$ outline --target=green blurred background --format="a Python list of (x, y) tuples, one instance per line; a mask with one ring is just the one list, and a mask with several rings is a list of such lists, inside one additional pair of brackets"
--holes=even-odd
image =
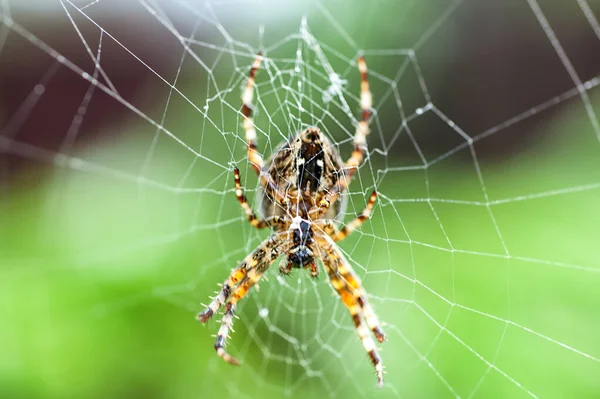
[[(600, 146), (595, 112), (599, 109), (600, 40), (594, 30), (600, 9), (583, 1), (497, 2), (492, 1), (358, 2), (143, 2), (106, 0), (98, 2), (0, 2), (0, 300), (0, 396), (8, 398), (63, 398), (344, 397), (416, 398), (447, 397), (600, 397), (600, 269), (598, 243), (600, 235)], [(228, 349), (244, 363), (234, 369), (216, 356), (212, 347), (218, 323), (198, 324), (193, 318), (230, 270), (269, 233), (253, 231), (244, 220), (232, 190), (232, 162), (240, 166), (252, 202), (258, 184), (247, 163), (238, 112), (241, 89), (254, 53), (262, 48), (268, 60), (258, 79), (257, 114), (260, 147), (267, 155), (288, 134), (315, 123), (348, 155), (358, 104), (359, 81), (354, 60), (360, 51), (366, 53), (377, 112), (369, 140), (370, 156), (351, 187), (345, 221), (362, 210), (373, 187), (382, 194), (372, 219), (341, 245), (363, 282), (390, 338), (381, 348), (387, 374), (384, 389), (376, 389), (374, 373), (345, 309), (323, 276), (317, 283), (301, 271), (282, 281), (275, 266), (241, 305)], [(544, 30), (537, 3), (581, 82), (581, 95)], [(341, 77), (347, 110), (339, 99), (324, 101), (323, 94), (331, 84), (323, 60)], [(299, 33), (303, 16), (320, 49)]]

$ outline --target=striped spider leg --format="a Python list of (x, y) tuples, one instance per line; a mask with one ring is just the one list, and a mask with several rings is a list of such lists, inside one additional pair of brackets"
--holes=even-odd
[(360, 215), (359, 215), (347, 224), (340, 230), (336, 226), (331, 220), (323, 219), (319, 219), (319, 225), (322, 225), (323, 230), (329, 234), (334, 241), (337, 242), (343, 240), (360, 226), (365, 221), (369, 218), (377, 198), (377, 192), (373, 191), (365, 208)]
[(358, 168), (363, 161), (366, 150), (366, 138), (370, 131), (369, 126), (372, 114), (372, 95), (368, 80), (368, 72), (364, 56), (359, 56), (358, 61), (358, 66), (361, 77), (361, 94), (360, 98), (361, 106), (361, 118), (357, 125), (354, 138), (354, 148), (350, 157), (344, 165), (342, 178), (339, 179), (337, 183), (321, 200), (319, 204), (320, 210), (314, 209), (315, 216), (325, 213), (332, 203), (346, 190)]
[(280, 253), (284, 252), (288, 249), (289, 245), (285, 243), (283, 235), (279, 233), (274, 233), (260, 244), (253, 252), (244, 259), (238, 267), (233, 270), (223, 284), (221, 290), (206, 308), (202, 312), (197, 315), (197, 319), (204, 323), (208, 321), (218, 310), (223, 305), (225, 305), (225, 310), (217, 336), (214, 347), (218, 355), (230, 364), (238, 365), (239, 361), (230, 355), (225, 350), (225, 344), (233, 325), (234, 312), (237, 304), (259, 280), (272, 263), (279, 257)]
[(368, 301), (360, 280), (338, 247), (328, 235), (322, 233), (317, 239), (321, 259), (328, 273), (332, 286), (338, 293), (342, 301), (350, 313), (362, 344), (375, 368), (379, 387), (383, 386), (383, 366), (374, 341), (371, 336), (369, 329), (374, 334), (378, 342), (383, 343), (386, 338), (379, 321)]
[(260, 179), (262, 185), (266, 188), (276, 201), (282, 204), (289, 204), (289, 200), (288, 196), (282, 193), (271, 175), (264, 172), (264, 162), (262, 157), (257, 150), (257, 135), (253, 117), (253, 107), (252, 103), (254, 95), (255, 79), (257, 73), (260, 67), (263, 57), (260, 51), (256, 56), (250, 70), (246, 85), (242, 95), (242, 105), (241, 112), (244, 118), (242, 124), (244, 129), (248, 149), (247, 154), (248, 159)]

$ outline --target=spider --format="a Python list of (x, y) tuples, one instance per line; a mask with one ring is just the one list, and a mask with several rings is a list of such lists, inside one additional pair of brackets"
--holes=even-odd
[(218, 355), (229, 363), (236, 365), (240, 362), (225, 351), (225, 344), (233, 325), (234, 314), (237, 304), (259, 280), (272, 263), (281, 256), (285, 257), (279, 272), (287, 275), (295, 268), (306, 268), (315, 279), (319, 274), (315, 259), (320, 259), (334, 288), (349, 311), (363, 346), (375, 368), (379, 387), (383, 384), (383, 367), (369, 329), (381, 344), (386, 338), (376, 315), (367, 300), (367, 296), (358, 277), (336, 244), (345, 238), (369, 218), (378, 194), (373, 192), (363, 212), (340, 230), (336, 224), (343, 212), (344, 205), (340, 199), (364, 157), (371, 115), (372, 97), (369, 87), (366, 64), (363, 55), (357, 59), (361, 78), (361, 117), (356, 129), (353, 152), (345, 164), (327, 137), (316, 127), (309, 127), (280, 145), (265, 163), (257, 150), (257, 137), (252, 115), (252, 105), (256, 73), (261, 66), (262, 56), (259, 52), (252, 65), (242, 97), (242, 113), (249, 160), (260, 179), (260, 207), (265, 218), (258, 218), (249, 204), (242, 188), (239, 169), (234, 170), (235, 194), (250, 224), (257, 229), (270, 227), (274, 232), (265, 240), (232, 271), (213, 300), (197, 317), (201, 322), (206, 322), (225, 304), (225, 309), (214, 347)]

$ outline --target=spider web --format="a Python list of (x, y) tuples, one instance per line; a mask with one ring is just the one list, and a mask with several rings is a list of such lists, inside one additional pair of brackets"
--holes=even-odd
[[(598, 262), (600, 127), (596, 111), (600, 59), (580, 52), (574, 36), (583, 37), (590, 54), (599, 49), (600, 27), (590, 3), (580, 0), (560, 4), (531, 0), (508, 6), (464, 0), (426, 4), (349, 5), (338, 2), (63, 1), (42, 7), (59, 32), (44, 31), (35, 12), (5, 0), (0, 3), (0, 66), (26, 79), (27, 95), (16, 98), (2, 96), (0, 147), (8, 262), (2, 273), (38, 303), (49, 303), (50, 315), (63, 314), (86, 339), (72, 350), (97, 348), (95, 368), (123, 372), (125, 382), (142, 392), (135, 379), (150, 375), (161, 396), (304, 397), (309, 394), (336, 397), (499, 397), (593, 396), (599, 392), (600, 266)], [(368, 142), (369, 154), (349, 189), (346, 223), (363, 209), (373, 188), (380, 193), (373, 217), (340, 245), (366, 289), (389, 338), (380, 348), (387, 376), (381, 391), (346, 310), (325, 277), (313, 282), (305, 271), (295, 271), (288, 279), (278, 275), (276, 263), (240, 306), (228, 350), (244, 364), (234, 369), (213, 354), (212, 343), (219, 324), (210, 321), (204, 329), (192, 319), (235, 265), (269, 234), (250, 228), (233, 195), (233, 165), (240, 166), (249, 200), (255, 205), (258, 182), (247, 162), (239, 98), (257, 50), (266, 55), (256, 83), (255, 110), (259, 149), (266, 157), (289, 135), (314, 124), (327, 133), (344, 158), (349, 155), (360, 106), (357, 55), (366, 55), (375, 111)], [(11, 352), (20, 365), (28, 355), (38, 363), (53, 344), (32, 344), (36, 338), (19, 338), (27, 328), (16, 320), (8, 331), (28, 348)], [(35, 330), (55, 335), (62, 352), (69, 342), (56, 321), (36, 318)], [(60, 394), (74, 388), (51, 382), (56, 374), (36, 368), (28, 378), (42, 378), (44, 390)], [(500, 32), (488, 32), (481, 18), (496, 11), (503, 18)], [(162, 345), (177, 355), (159, 364), (144, 356)], [(518, 63), (510, 64), (508, 43), (526, 54)], [(462, 24), (477, 38), (454, 43)], [(143, 360), (97, 354), (124, 350)], [(89, 331), (89, 327), (114, 323), (124, 329)], [(74, 356), (72, 365), (88, 370), (88, 358)], [(15, 313), (40, 314), (34, 304)], [(118, 331), (145, 330), (131, 338)], [(58, 122), (48, 114), (67, 115)]]

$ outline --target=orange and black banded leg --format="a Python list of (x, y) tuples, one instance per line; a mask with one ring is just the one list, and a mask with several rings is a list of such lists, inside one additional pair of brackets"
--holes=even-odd
[(370, 90), (368, 79), (368, 72), (364, 56), (359, 56), (358, 60), (358, 64), (361, 80), (361, 93), (360, 97), (361, 105), (361, 117), (359, 122), (358, 122), (354, 138), (354, 149), (351, 156), (347, 161), (345, 165), (346, 173), (346, 180), (349, 182), (359, 165), (362, 163), (366, 149), (366, 138), (370, 131), (369, 125), (372, 114), (372, 94)]
[(277, 226), (282, 225), (283, 221), (280, 217), (275, 217), (264, 220), (258, 219), (255, 214), (252, 210), (248, 202), (241, 184), (241, 180), (239, 171), (238, 167), (234, 169), (235, 189), (235, 193), (239, 203), (244, 211), (249, 222), (254, 228), (260, 229), (269, 226)]
[(246, 140), (248, 147), (248, 159), (259, 176), (263, 166), (263, 159), (257, 151), (257, 136), (253, 118), (252, 103), (254, 95), (255, 78), (258, 70), (260, 68), (262, 59), (262, 54), (258, 53), (252, 65), (246, 85), (242, 95), (242, 107), (241, 111), (244, 118), (243, 123), (243, 127), (245, 131)]
[(329, 192), (323, 197), (319, 203), (320, 210), (316, 212), (317, 218), (324, 214), (333, 202), (338, 199), (339, 195), (346, 190), (358, 168), (363, 161), (366, 150), (366, 138), (370, 131), (369, 126), (372, 114), (372, 95), (368, 80), (368, 72), (364, 56), (360, 55), (358, 59), (358, 64), (361, 80), (361, 94), (360, 98), (361, 104), (361, 118), (357, 125), (353, 142), (354, 144), (354, 149), (350, 157), (346, 162), (343, 168), (344, 173), (341, 174), (339, 180)]
[(233, 291), (225, 306), (225, 312), (221, 321), (221, 325), (218, 332), (214, 347), (218, 355), (230, 364), (238, 365), (239, 361), (228, 353), (225, 349), (226, 342), (230, 332), (233, 328), (234, 314), (237, 304), (261, 278), (263, 274), (275, 260), (280, 253), (273, 247), (271, 253), (264, 253), (258, 265), (249, 271), (242, 281)]
[(372, 331), (376, 338), (381, 343), (387, 339), (382, 329), (380, 321), (366, 298), (366, 293), (359, 278), (341, 252), (335, 245), (332, 245), (329, 251), (332, 253), (334, 267), (348, 286), (350, 291), (354, 296), (358, 305), (362, 310), (368, 327)]
[(377, 192), (373, 191), (365, 208), (362, 213), (346, 225), (340, 230), (331, 235), (332, 239), (337, 242), (344, 239), (355, 230), (366, 220), (370, 217), (373, 208), (377, 198)]
[(261, 65), (262, 55), (259, 51), (252, 65), (246, 85), (242, 95), (242, 105), (241, 112), (244, 118), (243, 123), (248, 150), (248, 158), (253, 168), (259, 177), (262, 184), (267, 190), (280, 204), (285, 205), (290, 202), (286, 195), (280, 192), (275, 182), (271, 176), (263, 170), (264, 160), (257, 150), (257, 135), (253, 117), (252, 103), (254, 95), (255, 79), (257, 73)]
[(262, 273), (258, 274), (255, 268), (248, 273), (248, 274), (236, 288), (227, 302), (225, 306), (225, 310), (217, 336), (214, 347), (218, 355), (219, 356), (232, 365), (238, 365), (240, 361), (228, 354), (225, 348), (226, 342), (230, 331), (232, 331), (234, 318), (234, 314), (237, 303), (244, 296), (260, 277)]
[(360, 97), (361, 103), (361, 118), (357, 126), (354, 139), (354, 150), (351, 156), (346, 163), (346, 168), (348, 169), (355, 170), (362, 162), (366, 148), (366, 138), (370, 131), (369, 129), (369, 125), (372, 114), (372, 94), (369, 87), (367, 66), (363, 55), (358, 58), (358, 64), (361, 80), (361, 93)]
[(339, 273), (351, 292), (354, 296), (358, 305), (363, 311), (366, 323), (373, 333), (379, 342), (383, 342), (387, 339), (381, 327), (381, 324), (377, 316), (367, 300), (365, 291), (360, 280), (337, 246), (328, 237), (324, 236), (320, 241), (323, 256), (327, 256), (333, 270)]
[(226, 301), (236, 285), (247, 275), (248, 271), (253, 269), (262, 262), (264, 261), (265, 257), (269, 257), (279, 255), (277, 248), (279, 242), (276, 236), (272, 235), (261, 243), (253, 252), (245, 258), (239, 266), (233, 270), (223, 284), (221, 289), (206, 308), (196, 316), (199, 321), (206, 322), (213, 316)]
[(352, 289), (345, 280), (341, 274), (336, 268), (336, 256), (329, 251), (324, 251), (323, 256), (323, 263), (328, 272), (332, 285), (339, 295), (351, 316), (363, 346), (375, 368), (379, 387), (383, 386), (383, 367), (381, 359), (377, 351), (375, 343), (370, 334), (369, 329), (365, 326), (366, 316), (363, 310), (357, 301), (356, 295), (352, 291)]

